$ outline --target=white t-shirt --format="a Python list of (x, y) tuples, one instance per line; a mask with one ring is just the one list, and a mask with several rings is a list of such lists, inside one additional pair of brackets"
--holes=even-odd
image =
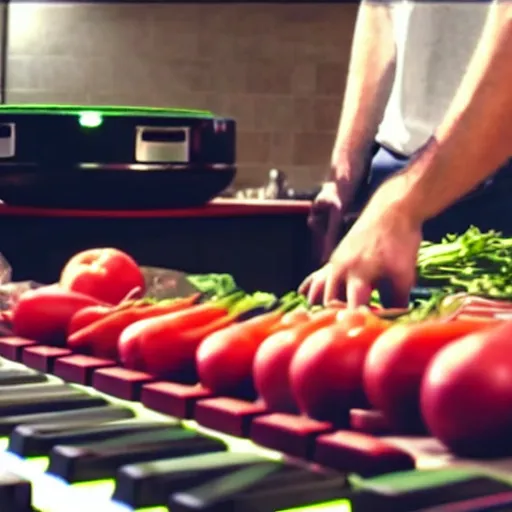
[(431, 2), (402, 0), (390, 3), (392, 21), (396, 46), (396, 69), (393, 87), (377, 137), (377, 141), (398, 153), (408, 156), (412, 154), (427, 142), (441, 122), (454, 97), (480, 39), (489, 9), (493, 2), (453, 0), (449, 2), (435, 1)]

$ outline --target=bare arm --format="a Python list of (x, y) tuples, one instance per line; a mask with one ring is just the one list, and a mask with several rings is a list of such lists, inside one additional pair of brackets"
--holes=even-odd
[(381, 209), (395, 206), (406, 213), (413, 222), (419, 224), (435, 216), (487, 178), (512, 155), (512, 4), (507, 1), (492, 6), (479, 44), (454, 100), (431, 142), (427, 146), (405, 171), (388, 180), (376, 193), (369, 204)]
[(332, 179), (350, 184), (357, 182), (362, 174), (391, 90), (395, 59), (395, 46), (388, 2), (363, 1), (360, 7), (355, 29), (343, 106), (332, 156), (331, 166), (333, 170)]

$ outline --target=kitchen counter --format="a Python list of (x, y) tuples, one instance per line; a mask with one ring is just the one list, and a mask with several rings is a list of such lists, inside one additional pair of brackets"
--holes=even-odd
[(264, 290), (280, 294), (296, 288), (301, 281), (314, 267), (311, 256), (311, 239), (306, 220), (310, 205), (308, 201), (281, 201), (225, 199), (219, 198), (201, 207), (187, 209), (144, 211), (96, 211), (31, 208), (0, 206), (0, 251), (12, 265), (15, 280), (33, 279), (42, 282), (54, 282), (67, 259), (77, 252), (92, 247), (117, 247), (129, 253), (142, 265), (165, 267), (192, 273), (204, 273), (215, 272), (232, 274), (240, 285), (247, 290)]
[(46, 217), (89, 218), (103, 217), (108, 218), (187, 218), (264, 215), (287, 214), (294, 214), (303, 215), (308, 213), (311, 203), (308, 201), (280, 200), (233, 199), (217, 198), (203, 206), (184, 209), (146, 210), (85, 210), (55, 209), (24, 207), (11, 207), (4, 205), (0, 205), (0, 216), (23, 216)]

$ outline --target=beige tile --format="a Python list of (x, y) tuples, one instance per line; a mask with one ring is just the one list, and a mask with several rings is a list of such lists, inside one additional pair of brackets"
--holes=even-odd
[(172, 27), (180, 23), (169, 24), (168, 20), (159, 20), (152, 23), (150, 29), (150, 35), (152, 51), (148, 58), (159, 63), (171, 63), (175, 61), (200, 60), (204, 60), (199, 41), (200, 37), (199, 32), (195, 27), (182, 26), (182, 30), (176, 30)]
[(259, 34), (249, 31), (249, 32), (233, 38), (230, 45), (229, 54), (233, 60), (269, 60), (275, 62), (290, 62), (294, 59), (295, 51), (295, 47), (293, 43), (285, 42), (281, 41), (272, 34)]
[(314, 96), (306, 96), (304, 97), (294, 98), (293, 103), (293, 121), (290, 130), (295, 133), (310, 132), (315, 129), (315, 100)]
[(16, 104), (28, 104), (33, 103), (38, 104), (70, 104), (85, 105), (90, 104), (85, 93), (69, 92), (30, 90), (31, 91), (11, 89), (7, 93), (7, 103)]
[(314, 189), (324, 181), (327, 174), (327, 167), (323, 165), (309, 165), (307, 166), (295, 166), (291, 169), (290, 174), (292, 177), (291, 184), (297, 191), (310, 191)]
[(220, 94), (221, 102), (218, 109), (218, 113), (225, 116), (234, 118), (237, 123), (237, 129), (244, 131), (254, 131), (256, 128), (256, 105), (254, 96), (247, 94)]
[(257, 163), (268, 164), (270, 156), (271, 137), (271, 133), (251, 132), (238, 131), (237, 136), (237, 158), (240, 163), (248, 163), (252, 164)]
[(7, 78), (8, 88), (32, 90), (33, 89), (60, 92), (66, 92), (75, 91), (80, 92), (85, 91), (87, 75), (83, 66), (79, 66), (73, 58), (61, 56), (32, 56), (28, 57), (14, 57), (9, 60), (10, 66)]
[(268, 171), (263, 165), (253, 165), (244, 163), (240, 163), (237, 167), (237, 173), (233, 185), (237, 188), (254, 188), (264, 186), (267, 180), (267, 175)]
[(197, 35), (198, 41), (198, 53), (204, 58), (218, 64), (225, 63), (226, 60), (233, 61), (234, 49), (236, 43), (236, 39), (232, 34), (224, 32), (215, 32), (200, 30)]
[(294, 101), (292, 97), (283, 95), (282, 96), (268, 95), (259, 95), (254, 97), (255, 109), (255, 128), (260, 131), (268, 131), (272, 132), (279, 131), (289, 131), (294, 121)]
[(316, 91), (316, 67), (314, 63), (308, 62), (298, 62), (294, 67), (292, 73), (292, 94), (295, 96), (313, 95)]
[(52, 5), (41, 3), (16, 2), (10, 5), (9, 20), (10, 28), (8, 35), (9, 54), (14, 55), (64, 55), (75, 54), (80, 51), (86, 41), (87, 31), (84, 23), (83, 12), (80, 8), (74, 9), (72, 4), (62, 4)]
[(212, 61), (209, 69), (212, 91), (218, 92), (224, 94), (238, 94), (247, 93), (246, 86), (246, 64), (242, 62), (236, 62), (224, 59), (219, 59), (219, 61)]
[(261, 94), (290, 94), (292, 90), (292, 77), (293, 63), (267, 60), (249, 62), (246, 69), (246, 91), (250, 93)]
[(299, 133), (295, 135), (294, 141), (293, 164), (300, 165), (328, 165), (333, 144), (334, 138), (332, 134), (312, 132), (308, 133)]
[(336, 130), (338, 124), (341, 111), (342, 99), (342, 94), (338, 97), (328, 98), (316, 98), (314, 103), (315, 117), (315, 129), (322, 132), (329, 132), (331, 133)]
[(279, 167), (289, 165), (293, 158), (294, 144), (294, 134), (289, 131), (281, 131), (283, 132), (272, 133), (271, 136), (269, 158), (270, 163), (272, 167)]
[(203, 14), (205, 10), (211, 10), (211, 6), (198, 3), (175, 3), (171, 4), (167, 3), (156, 3), (144, 6), (152, 23), (163, 23), (168, 24), (169, 29), (179, 30), (200, 24), (203, 19)]
[(316, 92), (320, 95), (329, 95), (341, 97), (344, 91), (347, 72), (347, 65), (335, 63), (321, 63), (317, 65), (316, 78)]

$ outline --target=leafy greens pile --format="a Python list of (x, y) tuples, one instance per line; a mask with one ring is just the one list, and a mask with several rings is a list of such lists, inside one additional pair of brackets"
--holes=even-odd
[(469, 294), (501, 299), (512, 299), (512, 238), (503, 238), (499, 232), (491, 231), (484, 233), (472, 225), (463, 235), (448, 234), (440, 243), (422, 242), (418, 255), (417, 268), (420, 283), (442, 289), (448, 293), (465, 292)]

